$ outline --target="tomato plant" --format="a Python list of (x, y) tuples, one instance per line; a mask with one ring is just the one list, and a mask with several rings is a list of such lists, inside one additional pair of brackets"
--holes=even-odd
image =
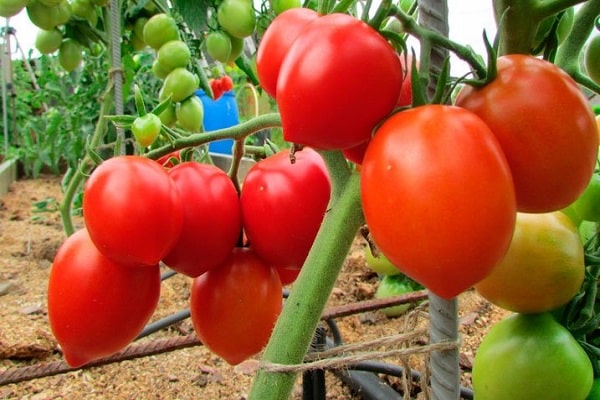
[(261, 40), (256, 55), (256, 65), (261, 87), (272, 97), (276, 97), (276, 93), (277, 83), (282, 62), (289, 51), (292, 44), (310, 23), (316, 20), (320, 15), (313, 10), (306, 8), (293, 8), (277, 16), (269, 26)]
[(291, 163), (289, 150), (284, 150), (260, 161), (251, 167), (244, 180), (240, 197), (244, 229), (251, 247), (257, 254), (273, 266), (299, 269), (303, 264), (315, 238), (325, 214), (329, 202), (331, 189), (329, 176), (324, 162), (317, 152), (308, 147), (294, 153), (295, 163)]
[[(572, 203), (584, 190), (590, 179), (597, 161), (598, 145), (598, 133), (593, 113), (586, 97), (573, 79), (556, 66), (546, 61), (531, 56), (514, 54), (498, 58), (496, 79), (479, 89), (466, 85), (459, 95), (456, 104), (473, 112), (485, 121), (497, 137), (509, 163), (515, 186), (519, 212), (544, 212), (558, 210)], [(532, 96), (537, 92), (544, 92), (545, 96)], [(560, 123), (556, 123), (559, 115)]]
[(514, 314), (495, 324), (484, 338), (477, 351), (474, 361), (472, 373), (474, 396), (479, 400), (492, 399), (496, 400), (543, 399), (577, 399), (584, 400), (592, 388), (593, 372), (590, 360), (573, 336), (548, 313), (539, 314)]
[[(283, 59), (277, 80), (276, 97), (281, 116), (284, 140), (326, 150), (354, 147), (369, 139), (376, 124), (389, 114), (396, 105), (402, 82), (402, 73), (399, 59), (393, 48), (378, 32), (362, 21), (345, 14), (328, 14), (307, 25), (293, 43), (288, 53)], [(373, 94), (367, 102), (363, 99), (369, 94)]]
[(236, 248), (223, 264), (195, 278), (191, 289), (190, 306), (191, 316), (196, 333), (204, 345), (227, 361), (230, 365), (236, 365), (260, 351), (267, 342), (282, 306), (282, 287), (277, 273), (254, 254), (253, 250), (246, 248)]
[(124, 266), (111, 261), (100, 253), (91, 240), (86, 230), (82, 229), (70, 236), (60, 247), (54, 259), (49, 278), (47, 299), (48, 303), (48, 317), (52, 331), (60, 345), (66, 361), (72, 367), (78, 367), (92, 361), (120, 351), (139, 334), (152, 315), (157, 305), (160, 291), (160, 272), (158, 264), (142, 268)]
[(183, 205), (176, 186), (165, 170), (155, 161), (143, 157), (133, 156), (117, 156), (104, 161), (93, 171), (85, 185), (83, 197), (83, 213), (86, 226), (93, 241), (101, 253), (118, 263), (138, 265), (155, 265), (169, 253), (179, 236), (183, 223)]
[(549, 213), (530, 214), (518, 213), (512, 240), (505, 256), (486, 278), (476, 284), (475, 288), (485, 298), (498, 306), (515, 312), (528, 313), (537, 313), (552, 310), (565, 304), (577, 294), (583, 282), (585, 270), (583, 246), (581, 242), (577, 228), (566, 215), (559, 211)]
[(239, 238), (242, 226), (241, 209), (237, 191), (228, 175), (220, 169), (212, 165), (193, 162), (183, 162), (169, 169), (169, 174), (180, 192), (185, 194), (183, 208), (184, 214), (182, 231), (170, 252), (163, 258), (163, 262), (172, 269), (188, 276), (195, 277), (223, 263), (232, 251)]
[(510, 242), (515, 222), (516, 207), (514, 189), (508, 165), (498, 142), (488, 127), (475, 115), (467, 110), (452, 106), (428, 105), (396, 113), (388, 119), (377, 129), (364, 157), (361, 173), (361, 195), (366, 220), (373, 238), (379, 248), (399, 270), (442, 297), (451, 298), (487, 276), (504, 255)]

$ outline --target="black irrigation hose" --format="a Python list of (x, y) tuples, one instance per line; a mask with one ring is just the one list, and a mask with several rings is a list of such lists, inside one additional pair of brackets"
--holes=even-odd
[(142, 331), (136, 338), (135, 340), (138, 340), (151, 334), (168, 327), (169, 326), (186, 319), (190, 317), (190, 312), (189, 308), (187, 308), (156, 321), (151, 323), (147, 324)]

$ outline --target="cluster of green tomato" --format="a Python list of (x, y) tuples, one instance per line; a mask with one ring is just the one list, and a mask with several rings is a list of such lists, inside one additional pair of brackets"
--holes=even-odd
[(257, 23), (257, 19), (251, 0), (224, 0), (217, 8), (217, 15), (218, 29), (211, 31), (206, 37), (205, 43), (207, 54), (214, 60), (224, 63), (229, 63), (233, 62), (241, 55), (244, 45), (244, 39), (254, 33)]
[[(186, 131), (197, 132), (202, 131), (203, 113), (203, 106), (200, 100), (195, 94), (199, 86), (199, 77), (188, 69), (191, 59), (191, 52), (187, 44), (180, 37), (179, 29), (175, 20), (167, 14), (161, 13), (153, 15), (149, 20), (138, 19), (134, 25), (141, 34), (142, 42), (156, 51), (156, 58), (152, 66), (152, 70), (156, 77), (164, 81), (159, 93), (159, 101), (171, 99), (171, 103), (163, 112), (158, 115), (151, 113), (140, 116), (134, 120), (131, 129), (137, 142), (144, 147), (151, 145), (159, 135), (162, 125), (172, 127), (176, 125)], [(140, 37), (135, 29), (133, 36)]]
[[(31, 22), (40, 29), (36, 36), (35, 45), (40, 54), (51, 54), (57, 52), (60, 65), (67, 71), (71, 71), (79, 66), (83, 58), (84, 46), (78, 41), (73, 38), (65, 37), (63, 26), (73, 19), (89, 23), (92, 27), (96, 26), (98, 19), (98, 7), (103, 7), (107, 5), (107, 0), (74, 0), (70, 2), (66, 0), (0, 0), (0, 16), (8, 18), (16, 15), (25, 9)], [(94, 43), (88, 47), (90, 52), (95, 55), (100, 51), (101, 47), (98, 43)]]

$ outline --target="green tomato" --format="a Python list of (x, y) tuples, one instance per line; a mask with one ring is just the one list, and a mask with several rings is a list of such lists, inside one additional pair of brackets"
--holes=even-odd
[(252, 2), (248, 0), (224, 0), (219, 6), (217, 12), (217, 19), (222, 29), (234, 37), (243, 38), (249, 36), (253, 33), (256, 26), (256, 16), (254, 11)]
[(43, 30), (39, 30), (36, 35), (35, 46), (38, 51), (42, 54), (50, 54), (56, 52), (59, 48), (62, 42), (63, 38), (62, 34), (58, 29), (54, 29), (49, 31)]
[(588, 76), (596, 83), (600, 84), (600, 36), (593, 36), (589, 42), (585, 50), (584, 57), (584, 62)]
[(472, 372), (474, 396), (477, 400), (530, 400), (534, 399), (555, 400), (584, 400), (592, 388), (593, 380), (593, 369), (590, 359), (568, 330), (558, 323), (549, 312), (539, 314), (513, 314), (493, 326), (480, 344), (475, 357)]
[(389, 261), (389, 259), (382, 253), (380, 251), (376, 258), (372, 251), (371, 246), (367, 245), (365, 248), (365, 259), (368, 266), (375, 272), (379, 274), (388, 275), (395, 275), (400, 273), (400, 270)]
[(58, 51), (58, 56), (59, 64), (68, 72), (75, 70), (81, 63), (83, 58), (83, 48), (78, 42), (71, 38), (63, 39)]
[(293, 8), (298, 8), (302, 6), (302, 1), (300, 0), (271, 0), (270, 2), (273, 10), (276, 15), (278, 15), (287, 10)]
[(574, 211), (581, 219), (589, 221), (598, 222), (600, 221), (600, 175), (596, 174), (593, 174), (587, 187), (581, 195), (571, 206)]
[(45, 30), (51, 30), (58, 26), (60, 21), (59, 8), (58, 6), (54, 6), (50, 7), (45, 5), (37, 0), (32, 0), (27, 4), (26, 9), (29, 18), (32, 23), (39, 28)]
[(28, 2), (28, 0), (0, 0), (0, 16), (5, 18), (9, 18), (18, 14), (24, 9)]
[(231, 43), (231, 51), (227, 61), (228, 63), (232, 63), (242, 54), (244, 47), (244, 40), (239, 38), (238, 38), (228, 35), (230, 39)]
[(133, 30), (132, 30), (134, 35), (138, 38), (143, 41), (144, 36), (143, 35), (144, 26), (145, 26), (148, 21), (148, 18), (144, 17), (139, 17), (134, 21)]
[(171, 70), (161, 64), (157, 58), (153, 62), (152, 67), (152, 71), (157, 78), (162, 80), (163, 78), (164, 80)]
[(196, 133), (202, 131), (203, 116), (204, 112), (201, 100), (196, 96), (192, 96), (177, 105), (175, 110), (177, 122), (182, 128), (188, 131)]
[(191, 53), (187, 44), (180, 40), (173, 40), (163, 44), (157, 52), (157, 61), (169, 71), (170, 71), (176, 68), (185, 68), (191, 60)]
[[(397, 274), (395, 275), (383, 275), (375, 294), (375, 298), (379, 299), (397, 296), (423, 289), (423, 287), (403, 274)], [(384, 314), (389, 317), (396, 317), (401, 315), (410, 309), (411, 304), (402, 304), (381, 309)]]
[(600, 400), (600, 378), (595, 378), (594, 381), (592, 388), (586, 399), (587, 400)]
[(158, 115), (161, 121), (164, 126), (173, 127), (177, 121), (176, 115), (175, 108), (172, 104), (171, 106), (167, 107), (163, 112)]
[(223, 63), (228, 62), (232, 51), (232, 43), (231, 39), (229, 35), (222, 31), (213, 31), (207, 35), (205, 44), (208, 55), (215, 60)]
[(162, 45), (169, 41), (179, 39), (179, 30), (175, 20), (170, 16), (164, 13), (160, 13), (154, 15), (148, 20), (143, 29), (143, 41), (149, 46), (158, 51)]
[(196, 75), (184, 68), (176, 68), (167, 74), (159, 93), (159, 100), (162, 101), (166, 99), (170, 96), (173, 102), (179, 102), (194, 94), (198, 87), (199, 79)]
[(157, 138), (159, 136), (162, 125), (161, 119), (157, 115), (150, 113), (136, 118), (132, 124), (131, 130), (137, 143), (141, 146), (144, 147), (150, 146)]

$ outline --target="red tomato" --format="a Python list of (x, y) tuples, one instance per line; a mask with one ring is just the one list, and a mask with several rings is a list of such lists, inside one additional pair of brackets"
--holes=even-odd
[(344, 157), (350, 161), (351, 161), (358, 165), (362, 164), (363, 159), (366, 151), (370, 142), (370, 138), (368, 140), (355, 146), (342, 150)]
[(598, 149), (598, 135), (594, 115), (586, 97), (575, 82), (563, 71), (551, 63), (531, 56), (514, 54), (497, 58), (498, 75), (492, 82), (478, 89), (466, 85), (459, 95), (456, 104), (473, 112), (483, 119), (498, 138), (510, 166), (514, 181), (519, 212), (547, 212), (564, 208), (577, 199), (586, 187), (594, 170)]
[(310, 23), (293, 43), (281, 66), (278, 80), (276, 97), (280, 112), (285, 141), (306, 145), (318, 149), (343, 149), (358, 145), (369, 139), (375, 126), (396, 107), (402, 82), (402, 71), (399, 58), (389, 43), (376, 31), (362, 21), (346, 14), (328, 14)]
[(212, 165), (193, 162), (185, 162), (178, 165), (169, 170), (169, 174), (174, 181), (180, 193), (185, 194), (183, 227), (178, 240), (163, 262), (172, 269), (191, 277), (195, 277), (223, 263), (235, 246), (240, 235), (242, 226), (241, 211), (238, 194), (236, 189), (228, 175), (220, 169)]
[(437, 105), (429, 105), (407, 110), (393, 115), (378, 128), (366, 152), (361, 171), (361, 193), (366, 221), (375, 242), (386, 257), (402, 272), (422, 284), (441, 297), (452, 298), (487, 276), (504, 255), (510, 243), (516, 219), (516, 205), (514, 189), (508, 165), (498, 142), (488, 127), (473, 113), (457, 107)]
[(191, 316), (196, 333), (204, 345), (227, 361), (230, 365), (236, 365), (262, 350), (267, 343), (282, 307), (282, 287), (278, 275), (248, 248), (236, 248), (224, 264), (194, 279), (191, 290), (190, 305)]
[(118, 352), (136, 338), (151, 317), (158, 303), (160, 290), (160, 271), (158, 265), (141, 268), (134, 268), (117, 264), (102, 255), (93, 244), (86, 230), (82, 229), (70, 236), (61, 246), (55, 257), (50, 274), (48, 289), (48, 315), (52, 331), (62, 349), (66, 362), (72, 367), (78, 367), (92, 361)]
[(329, 202), (331, 189), (329, 175), (324, 161), (317, 152), (309, 148), (305, 148), (295, 153), (296, 163), (290, 163), (289, 150), (284, 150), (253, 165), (245, 177), (240, 198), (242, 210), (243, 224), (250, 245), (259, 256), (273, 266), (299, 269), (303, 264), (315, 238), (325, 214)]
[(269, 26), (262, 38), (259, 45), (256, 56), (256, 62), (257, 72), (261, 87), (272, 97), (276, 97), (276, 89), (281, 65), (292, 44), (305, 29), (308, 24), (319, 18), (319, 14), (311, 9), (305, 8), (295, 8), (285, 11), (276, 17)]
[(147, 158), (135, 156), (119, 156), (106, 160), (95, 169), (86, 183), (83, 198), (83, 212), (86, 226), (94, 243), (103, 254), (117, 263), (139, 265), (156, 265), (171, 249), (179, 237), (183, 223), (183, 205), (176, 186), (164, 168), (156, 162)]

